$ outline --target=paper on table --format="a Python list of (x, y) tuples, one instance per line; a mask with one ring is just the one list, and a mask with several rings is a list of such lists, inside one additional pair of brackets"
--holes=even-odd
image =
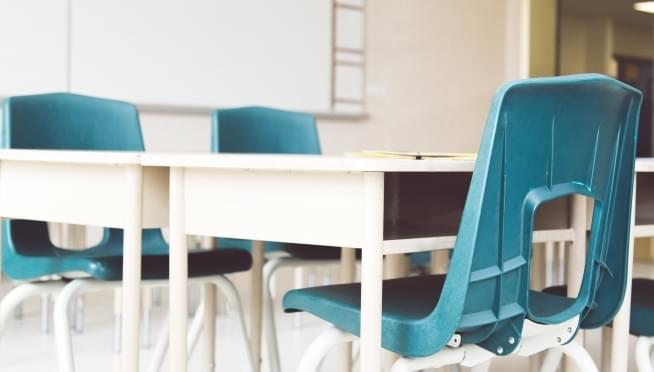
[(363, 157), (389, 158), (410, 159), (414, 159), (419, 160), (429, 158), (444, 158), (462, 160), (476, 160), (476, 153), (465, 153), (433, 152), (413, 152), (391, 151), (371, 151), (361, 151), (349, 153), (347, 155)]

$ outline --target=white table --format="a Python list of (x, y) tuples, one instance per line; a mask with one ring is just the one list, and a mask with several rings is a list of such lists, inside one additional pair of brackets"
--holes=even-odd
[[(192, 234), (247, 239), (259, 241), (276, 241), (357, 248), (362, 249), (362, 294), (361, 347), (360, 362), (362, 371), (379, 371), (381, 358), (381, 300), (383, 255), (433, 250), (435, 247), (450, 248), (459, 221), (455, 217), (462, 207), (474, 161), (465, 160), (438, 159), (432, 160), (409, 160), (314, 156), (272, 155), (144, 154), (142, 161), (143, 166), (170, 168), (170, 266), (170, 296), (171, 300), (170, 319), (171, 371), (186, 372), (186, 325), (187, 257), (186, 234)], [(542, 231), (534, 236), (534, 241), (569, 240), (574, 239), (574, 229), (564, 226), (550, 231)], [(441, 185), (442, 181), (459, 177), (464, 181), (450, 184), (450, 188)], [(439, 227), (438, 220), (446, 224)], [(554, 221), (566, 221), (564, 217)]]
[[(186, 371), (186, 305), (187, 257), (186, 234), (192, 234), (239, 238), (261, 241), (281, 241), (363, 249), (362, 282), (361, 370), (370, 371), (379, 370), (381, 347), (381, 292), (383, 255), (451, 248), (473, 165), (472, 161), (447, 159), (419, 160), (374, 159), (318, 156), (177, 154), (14, 150), (0, 150), (0, 217), (125, 228), (125, 249), (123, 295), (123, 371), (138, 370), (138, 341), (141, 228), (166, 226), (168, 217), (168, 201), (170, 197), (171, 287), (171, 307), (171, 367), (173, 371)], [(585, 204), (579, 200), (571, 204), (572, 226), (555, 225), (562, 221), (560, 207), (554, 208), (550, 223), (534, 234), (534, 242), (573, 240), (577, 246), (585, 246)], [(572, 249), (568, 268), (573, 279), (583, 267), (584, 249)], [(622, 310), (615, 322), (614, 333), (624, 335), (628, 318), (628, 307)], [(638, 160), (639, 172), (653, 171), (654, 161)], [(627, 356), (621, 355), (611, 361), (615, 365)], [(619, 344), (620, 336), (614, 336), (614, 345)]]
[(139, 320), (141, 257), (141, 229), (166, 226), (168, 222), (168, 168), (142, 168), (140, 153), (25, 150), (0, 150), (0, 217), (5, 218), (39, 220), (72, 224), (104, 226), (124, 229), (123, 293), (122, 346), (122, 372), (138, 372), (139, 342)]

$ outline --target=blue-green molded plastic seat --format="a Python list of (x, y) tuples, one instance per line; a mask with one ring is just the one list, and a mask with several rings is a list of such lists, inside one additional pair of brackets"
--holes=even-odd
[[(214, 111), (212, 115), (212, 131), (211, 144), (212, 152), (224, 153), (292, 154), (320, 155), (321, 152), (315, 118), (310, 114), (286, 111), (263, 107), (244, 107), (231, 109), (222, 109)], [(284, 250), (293, 257), (303, 259), (340, 259), (341, 247), (312, 246), (297, 244), (274, 242), (264, 242), (264, 250), (268, 252)], [(251, 245), (250, 240), (230, 239), (219, 239), (219, 247), (231, 247), (249, 250)]]
[[(618, 81), (601, 75), (592, 74), (566, 77), (532, 79), (507, 83), (495, 95), (481, 143), (448, 274), (444, 276), (416, 277), (383, 281), (382, 347), (409, 357), (429, 356), (442, 349), (456, 332), (462, 335), (462, 344), (475, 343), (496, 354), (510, 354), (519, 343), (525, 317), (544, 324), (561, 322), (581, 314), (583, 326), (599, 326), (608, 323), (621, 304), (624, 293), (630, 209), (638, 118), (642, 97), (640, 92)], [(572, 194), (581, 194), (595, 199), (590, 242), (581, 290), (576, 300), (528, 290), (534, 217), (540, 204)], [(360, 335), (360, 284), (347, 284), (294, 290), (285, 294), (283, 306), (287, 312), (308, 311), (348, 332)]]
[[(27, 149), (83, 150), (143, 151), (144, 147), (137, 108), (129, 103), (65, 93), (10, 97), (4, 100), (1, 144), (2, 148)], [(3, 224), (3, 270), (11, 278), (17, 280), (29, 280), (43, 276), (75, 272), (84, 272), (99, 280), (120, 280), (122, 276), (122, 230), (105, 228), (100, 243), (88, 249), (72, 251), (58, 248), (50, 241), (46, 222), (7, 219)], [(189, 276), (201, 276), (248, 270), (252, 262), (248, 253), (238, 250), (194, 251), (189, 257)], [(144, 229), (142, 249), (144, 256), (142, 262), (143, 279), (168, 279), (168, 246), (159, 229)]]
[[(637, 278), (632, 280), (631, 308), (630, 317), (630, 333), (637, 336), (641, 336), (654, 337), (654, 280), (643, 278)], [(552, 297), (559, 301), (562, 299), (569, 301), (572, 299), (566, 297), (567, 290), (567, 286), (555, 286), (544, 289), (544, 292), (553, 295)]]

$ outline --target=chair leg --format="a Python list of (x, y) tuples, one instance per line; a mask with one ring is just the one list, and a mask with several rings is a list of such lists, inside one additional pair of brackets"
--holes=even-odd
[(201, 332), (203, 328), (204, 314), (205, 311), (204, 302), (201, 302), (198, 307), (194, 316), (192, 319), (190, 327), (188, 328), (187, 345), (187, 351), (189, 356), (193, 354), (198, 343)]
[(635, 357), (637, 368), (639, 372), (654, 372), (652, 366), (650, 357), (650, 353), (652, 345), (649, 338), (644, 336), (640, 336), (637, 340), (635, 351)]
[(490, 367), (491, 362), (490, 360), (485, 362), (484, 362), (475, 366), (470, 369), (470, 372), (488, 372)]
[(237, 317), (240, 328), (240, 337), (241, 347), (244, 352), (246, 371), (251, 372), (256, 371), (255, 362), (249, 340), (244, 314), (241, 303), (240, 297), (236, 288), (230, 280), (223, 276), (217, 276), (212, 278), (215, 285), (223, 293), (226, 300)]
[(142, 306), (141, 336), (141, 347), (146, 349), (151, 347), (151, 318), (152, 296), (152, 288), (143, 288), (141, 292)]
[[(461, 363), (465, 357), (465, 352), (464, 348), (456, 348), (454, 349), (446, 348), (431, 356), (420, 358), (399, 358), (393, 365), (390, 372), (411, 372), (431, 368), (443, 367)], [(480, 371), (484, 371), (483, 367), (487, 367), (485, 362), (481, 363)]]
[(122, 292), (120, 288), (115, 288), (113, 294), (114, 292), (114, 306), (113, 311), (114, 315), (113, 326), (114, 324), (113, 339), (113, 345), (112, 350), (114, 354), (118, 354), (121, 352), (122, 316)]
[(213, 372), (215, 368), (215, 338), (216, 316), (216, 298), (215, 300), (216, 289), (212, 283), (206, 283), (203, 285), (204, 299), (203, 297), (205, 341), (206, 349), (206, 370), (209, 372)]
[(563, 353), (561, 349), (557, 348), (553, 348), (548, 350), (545, 354), (541, 365), (540, 372), (555, 372), (560, 364), (562, 357)]
[(77, 295), (74, 302), (73, 315), (73, 325), (74, 331), (78, 334), (83, 333), (84, 329), (84, 303), (85, 303), (83, 295)]
[(348, 333), (334, 327), (330, 327), (320, 335), (312, 342), (304, 353), (297, 370), (299, 372), (317, 372), (320, 365), (324, 358), (331, 349), (338, 344), (353, 341), (356, 337)]
[(57, 298), (54, 311), (54, 327), (55, 341), (57, 352), (58, 363), (60, 372), (73, 372), (75, 368), (72, 347), (72, 341), (69, 317), (69, 307), (71, 302), (84, 285), (83, 281), (75, 280), (66, 285)]
[(148, 372), (158, 372), (161, 368), (168, 348), (169, 334), (169, 327), (170, 323), (169, 316), (167, 316), (164, 322), (156, 343), (154, 348), (152, 352), (152, 356), (146, 370)]
[(151, 289), (152, 293), (152, 301), (154, 306), (158, 307), (162, 305), (162, 288), (158, 287)]
[(588, 372), (599, 372), (591, 357), (581, 344), (577, 342), (570, 342), (567, 344), (559, 347), (564, 354), (570, 358), (573, 362), (581, 371)]
[(59, 291), (64, 287), (64, 283), (57, 281), (51, 281), (53, 282), (39, 283), (22, 283), (15, 287), (8, 293), (4, 297), (0, 303), (0, 332), (4, 327), (4, 325), (9, 316), (13, 313), (15, 309), (21, 305), (23, 301), (30, 297), (41, 294), (54, 293)]
[[(238, 293), (232, 282), (222, 276), (216, 276), (210, 278), (212, 284), (205, 283), (205, 289), (207, 285), (214, 285), (220, 289), (231, 308), (238, 317), (240, 328), (240, 342), (244, 352), (246, 372), (254, 372), (255, 368), (246, 326), (245, 319)], [(152, 357), (147, 369), (148, 372), (158, 372), (162, 366), (164, 357), (168, 348), (169, 334), (169, 321), (167, 317), (164, 327), (159, 335)], [(205, 302), (207, 298), (205, 293), (205, 300), (200, 305), (194, 316), (193, 320), (188, 332), (187, 354), (190, 356), (193, 352), (201, 331), (203, 320), (208, 317), (204, 314), (207, 309)], [(206, 337), (211, 337), (208, 333)]]
[(269, 372), (281, 372), (281, 366), (277, 336), (277, 330), (275, 322), (275, 317), (274, 304), (271, 289), (271, 283), (273, 274), (284, 264), (284, 258), (276, 258), (268, 261), (263, 268), (263, 325), (266, 344), (268, 350)]
[(50, 315), (50, 310), (51, 298), (50, 294), (41, 294), (41, 312), (40, 316), (41, 324), (41, 334), (49, 334), (51, 330)]
[[(312, 272), (308, 272), (306, 276), (308, 277), (307, 280), (308, 283), (305, 286), (305, 273), (307, 272), (307, 268), (300, 266), (294, 268), (293, 281), (293, 288), (311, 287), (315, 285), (315, 276)], [(302, 320), (303, 312), (298, 312), (293, 315), (293, 327), (298, 328), (302, 327)]]
[(13, 312), (13, 316), (15, 320), (22, 320), (24, 314), (22, 302), (15, 307)]
[(410, 363), (405, 363), (403, 362), (407, 359), (399, 358), (401, 359), (396, 360), (392, 367), (391, 368), (390, 372), (411, 372), (416, 371), (411, 367)]
[(75, 368), (72, 347), (72, 342), (70, 322), (68, 315), (69, 308), (71, 303), (81, 291), (92, 289), (98, 289), (117, 286), (115, 282), (102, 282), (89, 279), (76, 279), (65, 285), (59, 294), (55, 302), (54, 311), (54, 330), (59, 372), (74, 372)]
[[(170, 319), (168, 315), (161, 330), (150, 361), (146, 371), (151, 372), (158, 372), (161, 368), (168, 348)], [(193, 318), (190, 326), (188, 330), (187, 345), (187, 354), (190, 359), (197, 345), (201, 331), (203, 327), (204, 313), (205, 309), (203, 301), (198, 308)]]

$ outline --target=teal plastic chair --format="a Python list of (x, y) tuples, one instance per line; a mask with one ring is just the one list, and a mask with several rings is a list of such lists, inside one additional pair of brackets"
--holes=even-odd
[[(286, 111), (263, 107), (245, 107), (241, 108), (215, 110), (212, 116), (212, 131), (211, 144), (212, 152), (221, 153), (291, 154), (320, 155), (321, 152), (315, 118), (310, 114)], [(341, 247), (315, 246), (276, 242), (264, 242), (264, 249), (266, 253), (285, 251), (286, 255), (269, 255), (264, 268), (263, 290), (264, 294), (264, 327), (271, 371), (276, 372), (281, 371), (270, 287), (270, 281), (275, 271), (282, 267), (326, 264), (330, 262), (337, 263), (341, 254)], [(251, 241), (235, 239), (219, 239), (218, 246), (250, 250)]]
[[(609, 77), (593, 74), (564, 77), (533, 79), (506, 83), (495, 95), (481, 143), (448, 274), (444, 276), (427, 276), (383, 281), (382, 347), (404, 356), (394, 364), (393, 372), (416, 370), (455, 363), (484, 369), (492, 357), (522, 352), (527, 355), (553, 348), (570, 355), (582, 371), (596, 370), (591, 358), (577, 343), (570, 343), (578, 327), (601, 327), (612, 319), (623, 299), (626, 281), (626, 266), (637, 127), (642, 96), (639, 91)], [(534, 219), (539, 205), (574, 193), (595, 199), (590, 241), (581, 289), (577, 298), (569, 299), (528, 290)], [(286, 312), (307, 311), (335, 326), (313, 343), (300, 364), (300, 371), (314, 371), (327, 350), (323, 346), (360, 334), (360, 284), (349, 284), (294, 290), (285, 295), (283, 303)], [(535, 330), (524, 337), (525, 325)]]
[[(91, 248), (80, 250), (67, 250), (56, 247), (50, 240), (46, 223), (41, 221), (5, 220), (3, 224), (3, 271), (11, 279), (25, 281), (7, 294), (0, 304), (0, 329), (12, 309), (28, 297), (41, 293), (60, 292), (55, 309), (55, 325), (61, 370), (74, 370), (67, 314), (70, 299), (77, 293), (86, 290), (109, 287), (119, 288), (122, 277), (122, 230), (105, 228), (100, 242)], [(65, 93), (39, 95), (11, 97), (4, 100), (1, 144), (3, 148), (22, 149), (78, 150), (135, 151), (145, 151), (136, 107), (128, 103)], [(228, 293), (227, 297), (237, 302), (232, 305), (239, 311), (238, 295), (223, 274), (248, 270), (252, 264), (250, 255), (237, 248), (207, 251), (195, 251), (189, 254), (189, 276), (217, 286)], [(164, 285), (168, 277), (168, 246), (159, 229), (144, 229), (143, 234), (142, 278), (146, 283)], [(40, 277), (55, 275), (66, 277), (68, 273), (84, 273), (93, 279), (77, 279), (68, 283), (61, 281), (38, 283)], [(243, 344), (248, 346), (246, 333), (241, 333)], [(251, 361), (248, 348), (247, 359)], [(242, 314), (238, 313), (243, 324)]]
[[(654, 342), (654, 297), (651, 296), (654, 292), (654, 280), (645, 278), (634, 278), (632, 282), (631, 307), (630, 318), (630, 334), (638, 337), (636, 344), (634, 355), (637, 367), (639, 372), (653, 372), (654, 368), (650, 357), (652, 346)], [(562, 298), (569, 302), (571, 300), (566, 298), (567, 286), (556, 286), (543, 289), (546, 293), (557, 296), (556, 300), (561, 301)], [(551, 372), (555, 372), (555, 367), (560, 363), (558, 358), (556, 363), (552, 363), (552, 367)]]

